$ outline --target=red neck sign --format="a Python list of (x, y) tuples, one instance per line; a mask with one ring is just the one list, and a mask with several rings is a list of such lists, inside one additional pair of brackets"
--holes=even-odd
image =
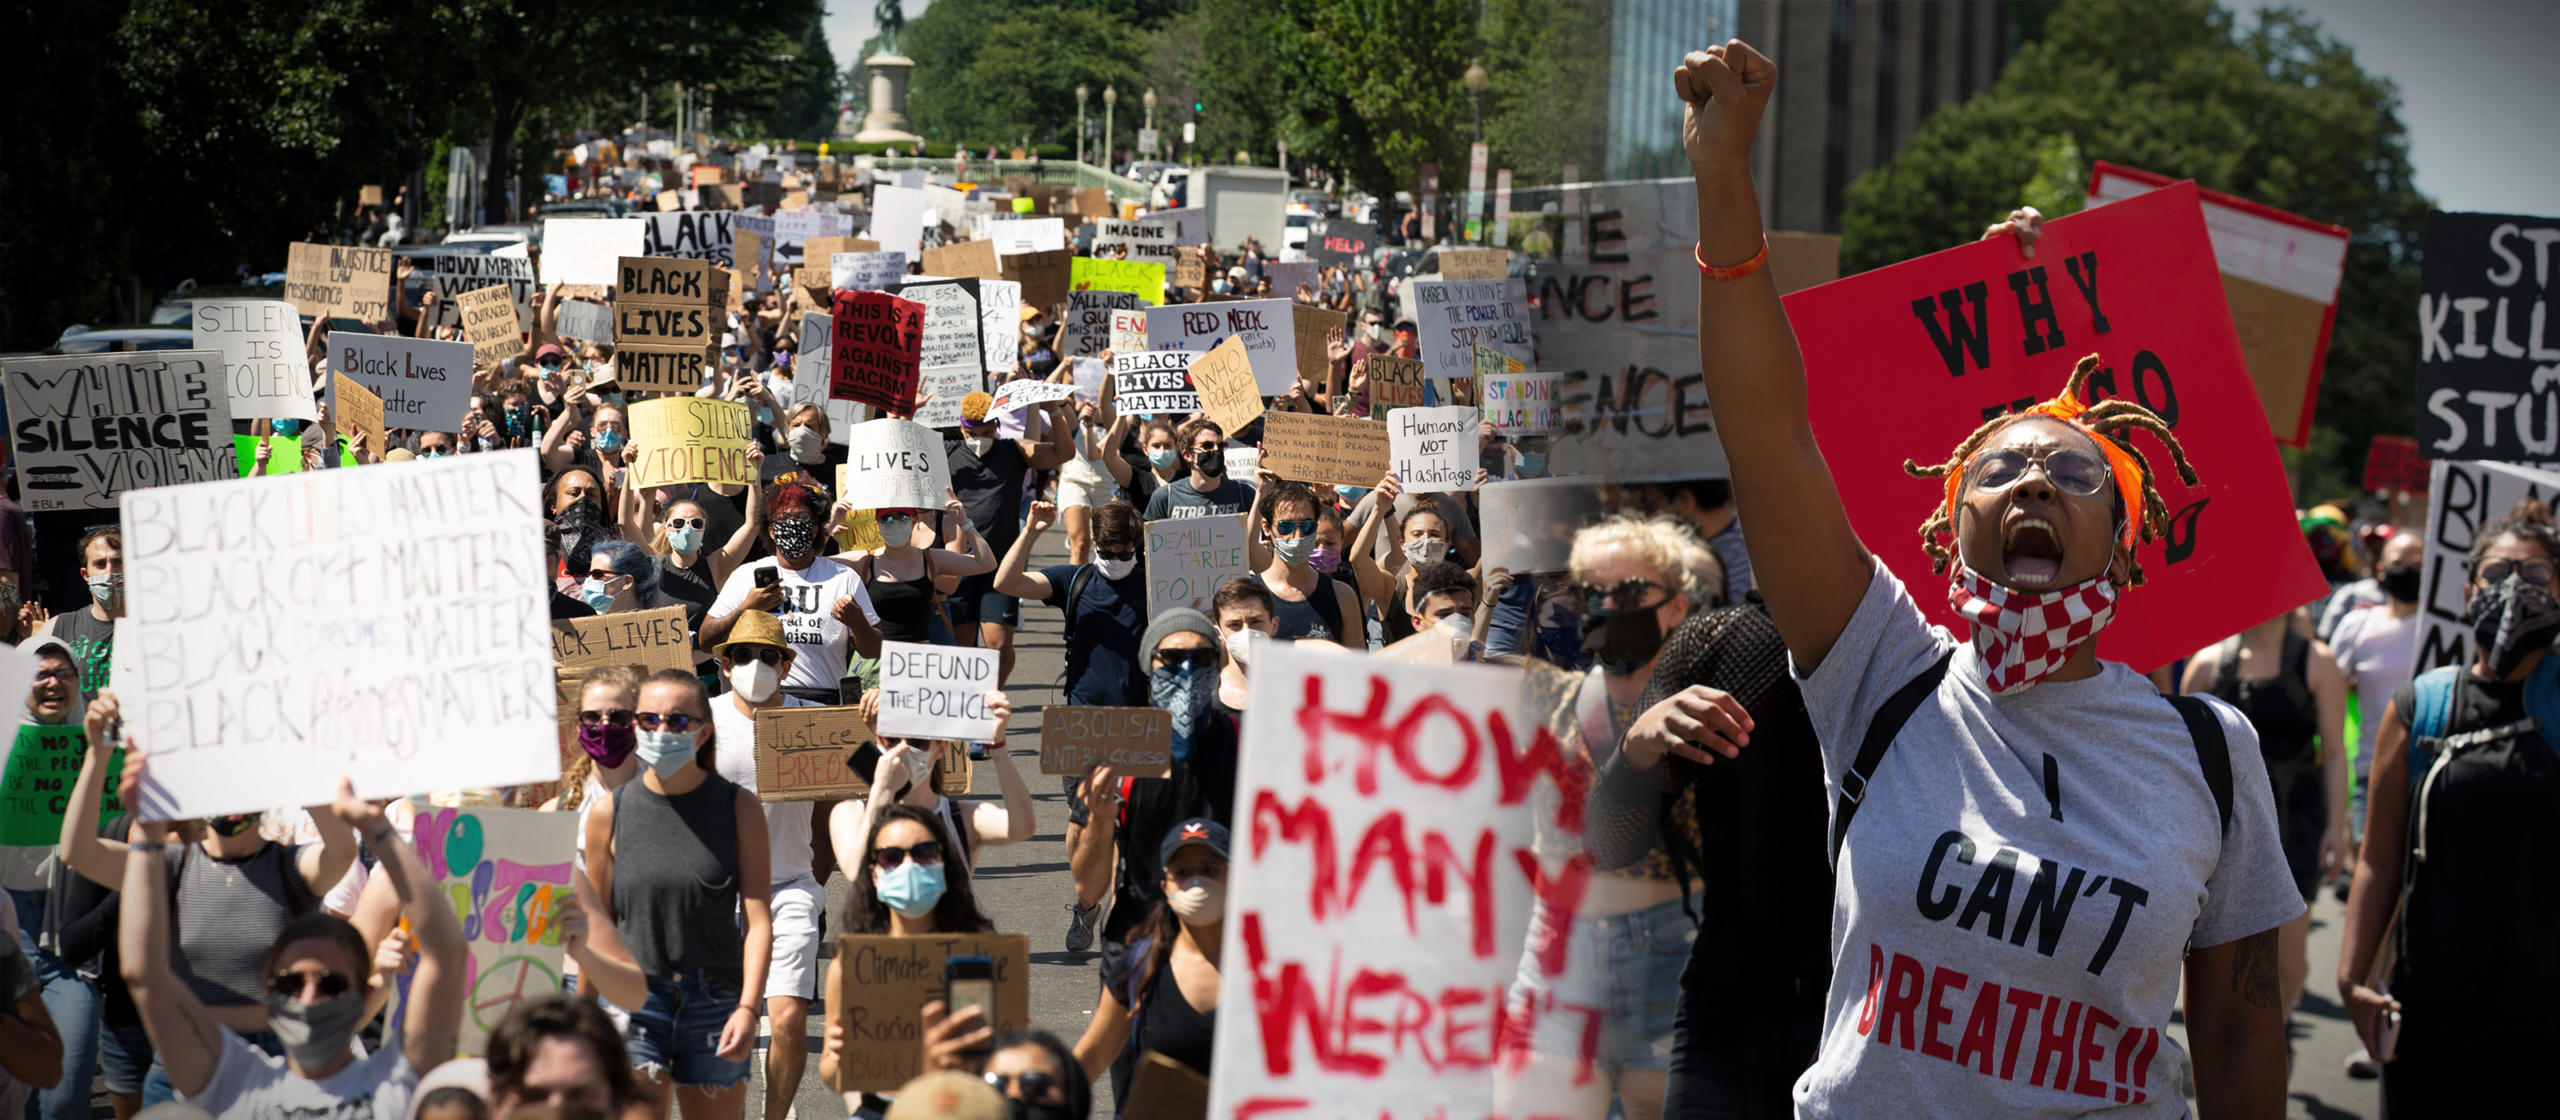
[(1906, 475), (1903, 460), (1937, 462), (1982, 421), (2059, 394), (2078, 359), (2096, 352), (2104, 365), (2090, 380), (2089, 401), (2128, 398), (2156, 411), (2180, 440), (2201, 481), (2195, 488), (2179, 484), (2164, 446), (2147, 433), (2132, 436), (2150, 462), (2171, 519), (2165, 535), (2136, 552), (2149, 582), (2126, 592), (2114, 623), (2099, 640), (2101, 656), (2147, 671), (2323, 594), (2326, 586), (2298, 532), (2285, 480), (2226, 305), (2195, 186), (2183, 183), (2048, 223), (2031, 260), (2010, 236), (1969, 244), (1789, 295), (1785, 303), (1805, 358), (1812, 423), (1855, 529), (1939, 623), (1965, 633), (1942, 593), (1948, 577), (1931, 573), (1915, 529), (1942, 495), (1940, 482)]

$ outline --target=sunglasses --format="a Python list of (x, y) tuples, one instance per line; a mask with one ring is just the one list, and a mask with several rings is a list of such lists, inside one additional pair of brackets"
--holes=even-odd
[(1097, 549), (1097, 559), (1109, 561), (1134, 560), (1139, 553), (1134, 549), (1119, 551), (1101, 550)]
[(1196, 669), (1216, 667), (1217, 652), (1213, 649), (1178, 649), (1174, 650), (1159, 650), (1155, 655), (1156, 663), (1162, 667), (1177, 670), (1187, 664)]
[(608, 569), (591, 569), (588, 573), (588, 578), (599, 581), (609, 581), (619, 578), (620, 574)]
[(1293, 538), (1311, 535), (1318, 530), (1319, 520), (1311, 519), (1279, 521), (1273, 522), (1273, 536), (1283, 538)]
[(2483, 562), (2477, 570), (2477, 576), (2484, 583), (2498, 583), (2513, 575), (2520, 574), (2526, 584), (2549, 585), (2554, 580), (2555, 568), (2552, 562), (2539, 559), (2520, 561), (2504, 559), (2491, 559)]
[(726, 655), (734, 665), (742, 665), (752, 662), (760, 662), (768, 666), (778, 665), (787, 655), (783, 650), (768, 646), (746, 650), (732, 649)]
[(634, 722), (634, 712), (625, 709), (601, 710), (581, 710), (577, 715), (578, 723), (583, 726), (592, 727), (601, 725), (620, 726), (628, 726)]
[(2040, 465), (2047, 478), (2065, 492), (2081, 496), (2097, 495), (2111, 478), (2111, 471), (2105, 461), (2095, 454), (2072, 448), (2052, 448), (2029, 451), (2012, 448), (2002, 448), (1980, 453), (1966, 466), (1971, 489), (1993, 494), (2008, 489), (2024, 478), (2030, 465)]
[(309, 973), (282, 971), (269, 978), (268, 985), (271, 992), (279, 996), (298, 997), (304, 992), (307, 981), (315, 983), (321, 998), (335, 998), (348, 992), (353, 984), (347, 977), (332, 971)]
[(911, 857), (920, 865), (940, 865), (943, 861), (942, 845), (937, 841), (927, 840), (908, 847), (875, 847), (871, 853), (872, 861), (878, 869), (889, 870), (899, 867)]
[(701, 718), (684, 713), (669, 713), (665, 714), (642, 712), (634, 715), (633, 720), (642, 729), (652, 731), (662, 730), (681, 733), (691, 730), (694, 726), (707, 722)]
[(82, 677), (80, 671), (76, 666), (56, 669), (39, 669), (34, 676), (35, 683), (44, 683), (49, 681), (76, 682)]
[(666, 527), (671, 530), (688, 528), (698, 530), (707, 529), (707, 518), (701, 517), (691, 518), (673, 518), (666, 521)]
[(1668, 596), (1669, 589), (1660, 584), (1639, 578), (1623, 581), (1611, 588), (1585, 583), (1572, 584), (1569, 590), (1583, 602), (1585, 614), (1607, 614), (1613, 607), (1619, 610), (1637, 610), (1661, 606), (1661, 599), (1649, 604), (1644, 601), (1650, 592), (1659, 591)]
[(1191, 450), (1196, 454), (1210, 454), (1223, 452), (1223, 444), (1207, 444), (1193, 447)]
[(1044, 1100), (1063, 1087), (1058, 1079), (1044, 1071), (1028, 1071), (1015, 1075), (992, 1072), (984, 1073), (984, 1080), (1000, 1094), (1010, 1093), (1012, 1085), (1018, 1084), (1023, 1098), (1027, 1100)]

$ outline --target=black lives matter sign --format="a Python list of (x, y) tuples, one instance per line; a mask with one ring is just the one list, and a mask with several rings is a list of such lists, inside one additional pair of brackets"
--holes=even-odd
[(2560, 458), (2560, 327), (2550, 324), (2555, 240), (2560, 242), (2560, 219), (2493, 214), (2430, 212), (2422, 243), (2422, 289), (2418, 303), (2417, 435), (2424, 452), (2431, 459), (2548, 461)]

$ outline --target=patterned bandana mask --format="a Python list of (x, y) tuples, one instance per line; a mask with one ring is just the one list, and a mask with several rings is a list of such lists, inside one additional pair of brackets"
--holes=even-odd
[(1993, 694), (2006, 696), (2033, 685), (2061, 666), (2074, 648), (2090, 640), (2112, 620), (2119, 592), (2104, 573), (2086, 582), (2047, 592), (2024, 592), (1994, 583), (1960, 562), (1956, 564), (1948, 593), (1951, 606), (1972, 624), (1972, 642), (1987, 668), (1984, 683)]

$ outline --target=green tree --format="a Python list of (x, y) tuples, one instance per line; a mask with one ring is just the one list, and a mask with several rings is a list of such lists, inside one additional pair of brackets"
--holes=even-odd
[(1512, 168), (1522, 185), (1560, 183), (1565, 166), (1577, 166), (1589, 180), (1601, 176), (1606, 147), (1613, 0), (1492, 0), (1486, 19), (1486, 64), (1489, 74), (1485, 130), (1492, 165)]
[(1466, 150), (1472, 135), (1463, 74), (1476, 52), (1474, 34), (1479, 5), (1473, 0), (1285, 0), (1277, 6), (1289, 29), (1269, 44), (1279, 63), (1279, 85), (1267, 94), (1283, 99), (1289, 110), (1293, 152), (1342, 171), (1365, 191), (1383, 196), (1412, 185), (1423, 162), (1437, 161), (1446, 175), (1463, 176)]
[(2040, 40), (2022, 47), (1991, 91), (1931, 115), (1905, 151), (1852, 184), (1843, 218), (1843, 271), (1877, 267), (1965, 241), (2022, 200), (2077, 210), (2083, 192), (2056, 185), (2086, 179), (2079, 158), (2107, 160), (2181, 178), (2354, 231), (2316, 412), (2314, 448), (2300, 463), (2312, 495), (2350, 493), (2372, 434), (2409, 430), (2415, 354), (2406, 319), (2418, 292), (2417, 246), (2429, 202), (2416, 191), (2396, 86), (2359, 68), (2353, 53), (2296, 10), (2269, 10), (2248, 26), (2209, 0), (2066, 3), (2050, 11)]

